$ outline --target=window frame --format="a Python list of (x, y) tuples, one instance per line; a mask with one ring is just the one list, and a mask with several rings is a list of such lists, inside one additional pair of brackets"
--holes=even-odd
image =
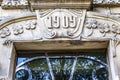
[[(51, 45), (51, 42), (55, 42), (56, 44), (56, 42), (61, 44), (62, 42), (65, 43), (67, 42), (65, 41), (43, 41), (45, 42), (41, 41), (34, 41), (36, 42), (30, 41), (25, 42), (27, 41), (15, 41), (10, 45), (12, 45), (11, 48), (11, 58), (10, 63), (9, 74), (9, 78), (10, 80), (14, 80), (15, 74), (15, 68), (16, 70), (15, 66), (16, 68), (17, 53), (18, 50), (23, 50), (23, 49), (22, 45), (23, 46), (28, 48), (25, 49), (30, 50), (30, 49), (37, 44), (34, 43), (41, 43), (39, 44), (47, 42), (48, 45), (50, 43)], [(113, 52), (111, 48), (112, 48), (112, 41), (110, 40), (106, 40), (96, 41), (98, 40), (92, 41), (80, 41), (80, 40), (76, 42), (76, 40), (71, 40), (73, 41), (67, 41), (68, 43), (79, 46), (78, 44), (80, 44), (80, 45), (84, 42), (88, 44), (86, 45), (89, 45), (93, 46), (94, 43), (95, 46), (94, 42), (95, 43), (100, 44), (100, 45), (96, 47), (99, 49), (103, 47), (104, 48), (106, 47), (107, 49), (107, 54), (106, 52), (107, 56), (108, 63), (107, 61), (108, 65), (109, 75), (109, 80), (114, 80), (116, 76), (114, 64), (113, 57)], [(46, 49), (46, 47), (44, 46), (42, 46), (43, 48), (39, 50), (44, 51), (51, 51), (51, 48)], [(67, 49), (74, 50), (78, 50), (77, 48), (71, 49), (72, 45), (70, 48), (65, 48), (65, 50)], [(55, 44), (52, 46), (52, 50), (55, 51), (56, 51), (56, 49), (53, 47)], [(35, 49), (35, 46), (34, 49), (35, 50), (37, 51), (38, 50), (37, 45)], [(28, 45), (31, 45), (32, 47), (27, 47)], [(86, 44), (85, 43), (84, 50), (85, 48)], [(57, 50), (58, 51), (59, 51), (58, 47)], [(81, 51), (83, 49), (82, 47)], [(22, 46), (19, 45), (21, 44)], [(93, 49), (95, 48), (94, 46)], [(93, 44), (90, 44), (92, 43), (93, 43)]]

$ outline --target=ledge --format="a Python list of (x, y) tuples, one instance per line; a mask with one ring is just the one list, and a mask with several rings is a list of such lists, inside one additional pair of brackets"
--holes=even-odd
[(91, 5), (92, 0), (23, 0), (17, 1), (7, 0), (3, 0), (2, 3), (2, 5), (1, 5), (3, 9), (24, 9), (28, 8), (35, 9), (41, 9), (41, 8), (43, 9), (46, 8), (44, 9), (48, 8), (46, 9), (51, 8), (76, 8), (89, 9), (90, 7), (90, 3)]
[(62, 1), (55, 0), (49, 1), (51, 0), (47, 0), (41, 1), (43, 0), (39, 1), (41, 0), (34, 1), (36, 0), (30, 0), (31, 8), (35, 9), (46, 8), (76, 8), (89, 9), (90, 7), (90, 3), (91, 5), (92, 0), (68, 0), (64, 1), (60, 0)]

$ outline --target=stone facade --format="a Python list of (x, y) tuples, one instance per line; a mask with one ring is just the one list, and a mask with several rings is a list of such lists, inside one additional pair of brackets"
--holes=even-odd
[[(51, 2), (48, 1), (50, 0), (41, 0), (41, 2), (38, 0), (0, 0), (0, 5), (1, 3), (0, 10), (0, 80), (13, 80), (13, 75), (15, 72), (14, 67), (16, 50), (22, 50), (26, 49), (28, 50), (32, 49), (35, 50), (39, 50), (40, 47), (41, 48), (45, 49), (45, 48), (37, 46), (34, 45), (34, 41), (38, 43), (43, 41), (67, 41), (65, 40), (72, 41), (89, 41), (89, 44), (91, 41), (95, 41), (99, 42), (104, 41), (108, 42), (107, 46), (108, 50), (109, 65), (110, 69), (110, 73), (111, 77), (110, 80), (119, 80), (120, 78), (120, 43), (120, 4), (120, 0), (93, 0), (95, 1), (89, 0), (66, 0), (68, 1), (63, 0), (57, 1), (59, 0), (51, 0)], [(38, 48), (28, 47), (26, 45), (32, 45), (33, 46), (38, 47)], [(100, 46), (93, 45), (93, 49), (94, 48), (100, 47)], [(46, 49), (50, 49), (52, 48), (46, 46)], [(30, 44), (26, 44), (28, 43), (24, 44), (25, 42), (32, 43)], [(106, 47), (104, 46), (102, 45), (102, 47)], [(90, 47), (88, 46), (88, 48), (92, 48)]]

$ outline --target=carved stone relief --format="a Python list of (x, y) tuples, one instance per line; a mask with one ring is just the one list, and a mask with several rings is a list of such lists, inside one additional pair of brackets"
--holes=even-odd
[(11, 33), (8, 28), (3, 28), (0, 32), (0, 36), (1, 38), (5, 38), (11, 34)]
[[(11, 37), (15, 37), (22, 34), (26, 34), (23, 32), (31, 31), (30, 35), (31, 34), (32, 34), (34, 38), (35, 37), (34, 35), (38, 36), (42, 35), (42, 38), (47, 39), (61, 38), (76, 39), (76, 38), (80, 39), (80, 35), (81, 35), (83, 29), (83, 25), (85, 17), (85, 12), (87, 11), (83, 10), (72, 10), (60, 9), (56, 9), (54, 10), (40, 11), (37, 13), (37, 18), (39, 19), (35, 20), (30, 20), (22, 22), (16, 23), (13, 25), (9, 25), (9, 27), (4, 28), (0, 30), (0, 34), (1, 38), (5, 38), (9, 36)], [(39, 30), (39, 32), (37, 33), (33, 33), (37, 31), (37, 30)], [(41, 39), (40, 37), (39, 39)], [(28, 36), (29, 38), (29, 35)]]
[[(56, 10), (37, 11), (36, 10), (37, 20), (30, 20), (17, 23), (14, 23), (14, 25), (9, 25), (9, 27), (2, 28), (0, 31), (0, 36), (1, 38), (5, 38), (7, 39), (11, 37), (15, 37), (22, 34), (27, 35), (26, 32), (31, 32), (30, 35), (28, 36), (26, 36), (22, 39), (25, 39), (25, 37), (29, 37), (31, 35), (32, 35), (31, 39), (57, 39), (61, 38), (68, 39), (81, 39), (81, 35), (83, 39), (84, 38), (88, 38), (93, 36), (95, 37), (94, 35), (97, 31), (97, 34), (100, 34), (100, 37), (104, 37), (114, 39), (119, 39), (120, 30), (119, 25), (120, 24), (111, 21), (99, 19), (93, 18), (86, 18), (85, 23), (86, 24), (84, 24), (85, 14), (85, 10), (73, 10), (59, 9), (54, 9)], [(22, 37), (21, 35), (20, 37)], [(84, 28), (83, 26), (84, 25)], [(37, 38), (38, 37), (40, 38)]]
[[(81, 40), (85, 39), (92, 38), (92, 39), (97, 38), (100, 40), (104, 38), (107, 38), (112, 39), (112, 46), (114, 57), (116, 56), (116, 48), (120, 41), (120, 24), (119, 24), (116, 22), (104, 19), (93, 18), (88, 18), (88, 16), (85, 20), (85, 15), (86, 11), (84, 10), (73, 10), (59, 9), (54, 9), (56, 10), (37, 11), (36, 10), (37, 20), (33, 19), (34, 20), (28, 20), (20, 22), (17, 22), (13, 24), (7, 26), (1, 29), (0, 30), (0, 40), (3, 40), (4, 45), (8, 45), (9, 46), (12, 42), (14, 40), (35, 40), (39, 39), (39, 40), (43, 39), (44, 40), (49, 40), (53, 39), (53, 40), (57, 39), (64, 40)], [(0, 80), (4, 80), (4, 78), (0, 78)], [(29, 36), (33, 35), (32, 36), (32, 37)], [(18, 38), (21, 37), (23, 38)], [(36, 38), (37, 36), (37, 39)]]
[(3, 0), (2, 4), (2, 8), (23, 8), (28, 6), (28, 0)]
[(88, 33), (83, 34), (84, 39), (86, 34), (86, 37), (91, 37), (94, 33), (95, 35), (95, 31), (97, 30), (97, 34), (100, 34), (102, 38), (103, 37), (114, 39), (119, 39), (120, 31), (120, 26), (119, 28), (120, 24), (117, 24), (117, 23), (104, 20), (102, 20), (91, 18), (87, 18), (85, 22), (85, 28), (88, 29)]
[[(15, 25), (10, 25), (7, 27), (1, 29), (0, 32), (0, 37), (3, 38), (9, 39), (6, 37), (9, 37), (11, 41), (11, 37), (17, 36), (22, 34), (25, 32), (23, 31), (30, 30), (36, 30), (34, 29), (38, 26), (36, 26), (37, 24), (36, 20), (29, 20), (27, 21), (20, 22), (18, 23), (13, 24)], [(29, 35), (28, 34), (28, 36), (29, 36)]]
[(74, 10), (58, 9), (53, 10), (51, 11), (52, 10), (45, 11), (45, 13), (42, 12), (42, 13), (38, 11), (37, 14), (38, 23), (39, 25), (42, 23), (39, 23), (43, 21), (43, 23), (45, 27), (41, 26), (46, 32), (47, 33), (45, 37), (48, 38), (58, 38), (56, 37), (60, 38), (58, 37), (67, 38), (75, 38), (79, 36), (80, 36), (81, 32), (82, 32), (83, 24), (85, 16), (85, 12), (87, 11), (83, 10), (78, 10), (80, 11)]
[(94, 0), (93, 3), (96, 4), (120, 4), (120, 0)]

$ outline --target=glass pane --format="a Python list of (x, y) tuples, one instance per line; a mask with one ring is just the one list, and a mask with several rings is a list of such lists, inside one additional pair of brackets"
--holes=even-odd
[(33, 57), (31, 56), (21, 56), (21, 54), (18, 58), (16, 70), (16, 74), (15, 79), (18, 80), (108, 80), (108, 72), (106, 56), (104, 53), (96, 52), (60, 52), (62, 53), (58, 52), (60, 53), (47, 53), (47, 56), (45, 56), (46, 54), (45, 52), (44, 55), (33, 55)]

